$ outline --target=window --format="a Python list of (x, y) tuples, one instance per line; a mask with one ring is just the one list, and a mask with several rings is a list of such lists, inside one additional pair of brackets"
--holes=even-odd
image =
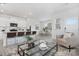
[(74, 18), (70, 18), (68, 19), (64, 22), (68, 25), (72, 25), (77, 24), (78, 20)]

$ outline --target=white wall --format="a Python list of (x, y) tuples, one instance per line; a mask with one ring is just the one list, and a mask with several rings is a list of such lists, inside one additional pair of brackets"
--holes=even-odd
[[(62, 11), (59, 13), (54, 15), (53, 18), (55, 19), (60, 18), (61, 20), (60, 24), (62, 28), (60, 29), (62, 30), (56, 30), (56, 34), (59, 34), (57, 33), (62, 34), (65, 32), (64, 27), (66, 26), (67, 27), (66, 30), (67, 30), (66, 33), (67, 31), (74, 32), (76, 34), (74, 36), (76, 37), (72, 38), (73, 40), (72, 44), (73, 43), (74, 44), (78, 44), (79, 46), (79, 36), (78, 38), (79, 35), (79, 8), (74, 8), (66, 11)], [(72, 17), (76, 18), (77, 21), (78, 19), (78, 23), (77, 23), (74, 25), (70, 25), (70, 26), (66, 24), (65, 25), (65, 21), (69, 18), (71, 18)]]
[(17, 23), (19, 28), (20, 26), (21, 28), (26, 27), (26, 20), (24, 18), (14, 17), (4, 16), (0, 16), (0, 33), (3, 27), (8, 31), (10, 27), (10, 23)]
[[(6, 46), (7, 43), (5, 42), (7, 42), (6, 39), (8, 40), (6, 37), (6, 33), (9, 32), (10, 29), (15, 27), (10, 27), (10, 23), (17, 23), (19, 28), (24, 29), (25, 29), (26, 32), (26, 30), (30, 25), (32, 29), (32, 31), (36, 30), (35, 27), (37, 25), (39, 25), (39, 21), (35, 19), (30, 19), (32, 18), (28, 19), (17, 17), (6, 15), (0, 15), (0, 40), (3, 40), (3, 46)], [(16, 39), (14, 38), (11, 40), (9, 40), (9, 43), (12, 44), (16, 43), (17, 40), (13, 40)], [(19, 40), (17, 41), (22, 42), (22, 38), (21, 41), (19, 36)], [(6, 32), (2, 32), (3, 28), (5, 31)], [(16, 28), (17, 30), (17, 27)]]
[[(40, 23), (40, 30), (46, 25), (44, 24), (52, 23), (52, 31), (51, 32), (52, 36), (48, 36), (47, 39), (48, 42), (53, 42), (53, 39), (56, 39), (56, 27), (55, 29), (56, 20), (53, 18), (51, 18), (45, 21), (41, 22)], [(50, 38), (49, 39), (49, 37), (50, 37)]]
[[(0, 39), (2, 39), (3, 38), (5, 33), (1, 31), (4, 29), (6, 31), (4, 32), (9, 32), (9, 31), (11, 27), (10, 28), (10, 23), (17, 23), (18, 25), (18, 27), (26, 29), (26, 20), (23, 18), (11, 16), (5, 15), (0, 15)], [(16, 29), (17, 29), (17, 28), (16, 27)], [(6, 37), (5, 36), (5, 38), (6, 38)]]
[(39, 31), (35, 29), (36, 26), (40, 26), (40, 23), (38, 19), (28, 18), (27, 18), (26, 22), (26, 26), (28, 29), (30, 25), (31, 26), (31, 30), (34, 31)]
[[(65, 20), (67, 20), (67, 19), (72, 17), (77, 18), (78, 21), (79, 13), (79, 8), (71, 8), (69, 9), (61, 10), (60, 12), (55, 14), (56, 15), (51, 16), (55, 19), (60, 18), (60, 24), (62, 28), (60, 29), (62, 30), (57, 30), (57, 34), (59, 31), (62, 35), (65, 31), (64, 28), (66, 25), (65, 24)], [(78, 25), (79, 26), (78, 22), (77, 24), (76, 24), (73, 26), (67, 26), (68, 31), (70, 28), (70, 31), (76, 31), (77, 35), (79, 32), (78, 27), (79, 29)]]

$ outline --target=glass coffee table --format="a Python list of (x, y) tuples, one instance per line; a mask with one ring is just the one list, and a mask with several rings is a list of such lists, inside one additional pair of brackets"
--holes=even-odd
[(40, 50), (39, 45), (41, 44), (37, 44), (33, 47), (29, 49), (26, 47), (21, 47), (22, 45), (18, 47), (18, 54), (21, 56), (54, 56), (57, 51), (58, 47), (57, 48), (57, 44), (53, 43), (47, 43), (48, 49), (44, 50)]

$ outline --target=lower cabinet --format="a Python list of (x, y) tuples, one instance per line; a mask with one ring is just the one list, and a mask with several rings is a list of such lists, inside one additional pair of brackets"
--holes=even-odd
[(28, 40), (23, 36), (21, 37), (17, 37), (11, 38), (7, 38), (7, 45), (13, 45), (17, 43), (23, 43), (23, 42)]
[(16, 38), (8, 38), (7, 41), (7, 45), (11, 45), (16, 44)]
[(15, 43), (21, 43), (25, 41), (26, 41), (25, 37), (16, 37), (16, 41), (18, 42)]

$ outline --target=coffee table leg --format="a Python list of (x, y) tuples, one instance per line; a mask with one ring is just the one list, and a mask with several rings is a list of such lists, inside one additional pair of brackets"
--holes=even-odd
[(56, 51), (58, 51), (58, 44), (56, 44)]
[(23, 50), (23, 52), (23, 57), (25, 54)]
[(69, 44), (69, 53), (71, 50), (71, 46)]

